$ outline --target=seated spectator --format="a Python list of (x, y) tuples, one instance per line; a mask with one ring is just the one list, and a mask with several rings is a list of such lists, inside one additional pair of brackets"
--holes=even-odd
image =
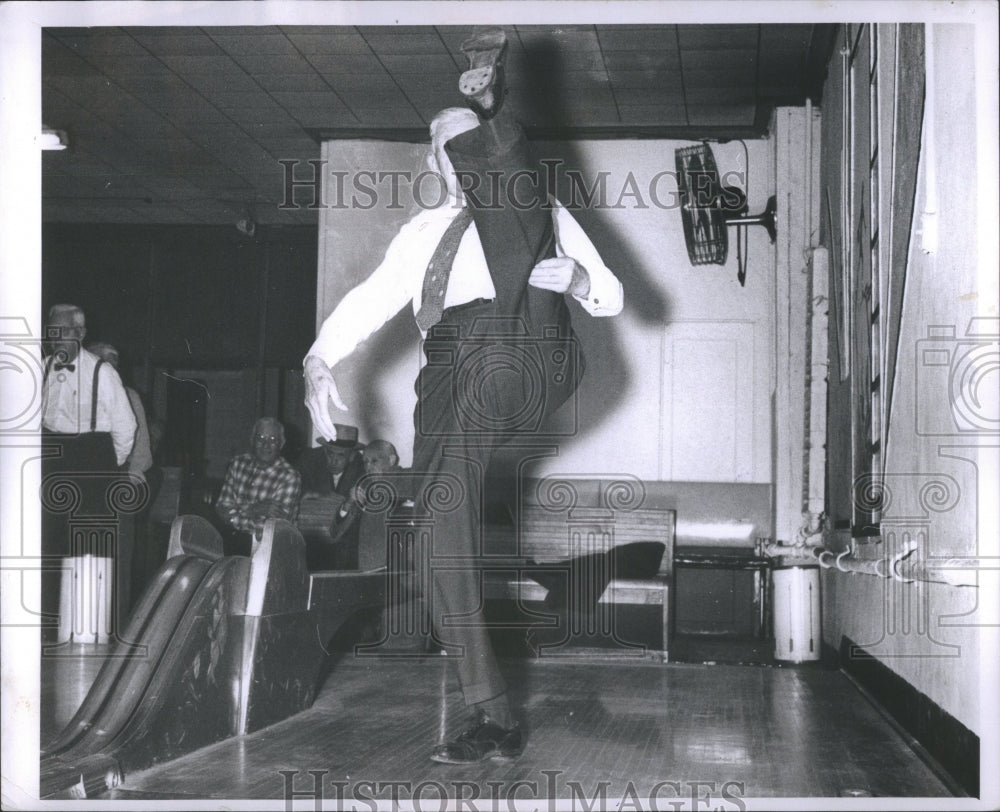
[[(375, 477), (381, 474), (400, 472), (398, 452), (390, 442), (379, 439), (373, 441), (363, 448), (361, 455), (363, 466), (364, 477)], [(331, 535), (336, 542), (355, 522), (365, 506), (365, 482), (360, 482), (351, 488), (343, 504), (335, 515)]]
[(370, 512), (365, 510), (368, 489), (380, 475), (390, 475), (392, 488), (401, 498), (409, 493), (408, 478), (401, 476), (406, 470), (399, 467), (398, 453), (392, 443), (384, 440), (375, 440), (364, 447), (361, 455), (364, 467), (364, 475), (353, 488), (334, 516), (330, 529), (331, 541), (350, 552), (347, 557), (355, 568), (363, 558), (368, 569), (367, 565), (372, 556), (367, 548), (376, 548), (381, 551), (384, 559), (386, 511)]
[(250, 554), (262, 534), (264, 522), (269, 518), (282, 518), (294, 521), (297, 516), (301, 490), (300, 473), (279, 455), (285, 443), (284, 427), (276, 418), (265, 417), (256, 421), (251, 437), (252, 453), (237, 455), (230, 463), (215, 508), (216, 515), (228, 531), (226, 554)]
[(358, 441), (358, 431), (356, 427), (336, 424), (337, 439), (331, 440), (319, 439), (320, 446), (309, 449), (300, 456), (298, 466), (302, 479), (303, 498), (312, 498), (338, 494), (345, 497), (349, 494), (353, 486), (364, 473), (364, 465), (360, 452), (363, 447)]

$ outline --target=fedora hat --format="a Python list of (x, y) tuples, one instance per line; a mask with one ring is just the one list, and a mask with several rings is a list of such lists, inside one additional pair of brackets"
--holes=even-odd
[(322, 438), (317, 439), (323, 445), (333, 445), (351, 449), (355, 448), (359, 445), (358, 440), (358, 427), (339, 424), (333, 424), (336, 431), (336, 440), (329, 440)]

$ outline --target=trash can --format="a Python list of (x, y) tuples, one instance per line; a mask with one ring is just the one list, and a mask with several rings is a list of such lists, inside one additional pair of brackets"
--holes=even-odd
[(773, 624), (775, 643), (775, 659), (792, 662), (814, 661), (820, 659), (821, 645), (821, 609), (819, 569), (818, 565), (776, 566), (772, 571), (773, 588), (772, 592)]

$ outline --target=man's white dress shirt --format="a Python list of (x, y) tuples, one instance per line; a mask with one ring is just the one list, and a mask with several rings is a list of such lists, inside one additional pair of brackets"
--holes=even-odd
[(133, 446), (128, 458), (128, 471), (133, 474), (142, 475), (152, 467), (153, 461), (147, 419), (141, 398), (137, 391), (131, 387), (124, 387), (137, 422), (137, 428), (135, 433)]
[[(48, 372), (43, 390), (42, 413), (42, 426), (49, 431), (74, 435), (91, 432), (91, 411), (94, 371), (99, 358), (82, 347), (71, 363), (75, 369), (56, 369), (50, 358), (47, 362)], [(133, 445), (137, 424), (132, 408), (118, 374), (110, 364), (103, 363), (99, 373), (95, 432), (110, 432), (115, 450), (118, 465), (122, 465), (128, 457)]]
[[(403, 226), (390, 244), (382, 262), (366, 280), (347, 293), (322, 326), (307, 356), (317, 356), (332, 368), (411, 301), (414, 314), (420, 309), (424, 275), (432, 256), (448, 226), (461, 209), (451, 204), (434, 209), (422, 210)], [(604, 264), (594, 246), (570, 213), (555, 201), (552, 210), (557, 256), (570, 256), (586, 269), (590, 278), (590, 290), (586, 297), (575, 297), (591, 316), (614, 316), (622, 310), (623, 292), (620, 282)], [(454, 260), (444, 302), (445, 309), (480, 298), (493, 299), (496, 294), (474, 221), (463, 236)]]

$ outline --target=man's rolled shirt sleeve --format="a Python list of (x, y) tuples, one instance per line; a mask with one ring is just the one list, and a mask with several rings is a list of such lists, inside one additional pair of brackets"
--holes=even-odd
[(365, 340), (410, 302), (414, 295), (411, 279), (412, 247), (417, 226), (411, 222), (403, 226), (390, 244), (383, 260), (367, 279), (348, 292), (323, 323), (315, 340), (305, 357), (316, 356), (330, 367), (349, 355)]
[(99, 373), (98, 408), (104, 410), (110, 421), (110, 432), (115, 450), (117, 463), (120, 467), (125, 463), (132, 449), (137, 427), (137, 423), (128, 397), (117, 373), (109, 364), (102, 364)]
[(565, 207), (554, 201), (554, 223), (556, 231), (557, 255), (571, 257), (586, 269), (590, 282), (590, 288), (586, 297), (573, 296), (589, 314), (596, 317), (616, 316), (623, 309), (624, 295), (621, 283), (610, 269), (604, 263), (594, 245), (580, 226)]
[(133, 447), (128, 460), (129, 472), (140, 475), (152, 467), (153, 461), (149, 436), (148, 425), (143, 404), (136, 390), (126, 388), (126, 394), (128, 398), (137, 422), (137, 427), (134, 437)]

